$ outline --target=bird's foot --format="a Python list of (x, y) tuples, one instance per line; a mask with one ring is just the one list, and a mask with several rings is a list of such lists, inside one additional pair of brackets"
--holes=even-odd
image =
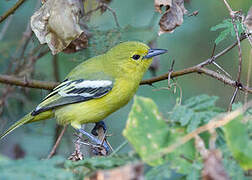
[[(78, 129), (80, 133), (81, 133), (89, 138), (92, 142), (96, 144), (97, 145), (93, 145), (93, 150), (94, 154), (99, 155), (107, 155), (110, 149), (108, 145), (105, 140), (101, 140), (88, 133), (84, 130), (82, 129)], [(105, 149), (105, 153), (104, 151)]]
[(99, 128), (102, 128), (104, 132), (105, 133), (107, 129), (105, 124), (104, 121), (100, 121), (96, 123), (95, 124), (95, 125), (91, 132), (94, 136), (98, 136), (97, 130), (98, 132)]

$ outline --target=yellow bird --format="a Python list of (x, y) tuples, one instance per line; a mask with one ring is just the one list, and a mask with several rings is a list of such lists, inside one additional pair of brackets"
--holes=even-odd
[(82, 124), (99, 122), (115, 111), (127, 104), (136, 92), (144, 74), (150, 65), (153, 57), (167, 52), (167, 50), (161, 49), (152, 49), (140, 42), (125, 42), (117, 45), (104, 54), (88, 59), (73, 69), (67, 76), (64, 81), (60, 84), (48, 95), (42, 101), (33, 111), (25, 116), (14, 124), (0, 136), (1, 139), (9, 133), (23, 124), (47, 119), (55, 117), (58, 124), (63, 125), (69, 124), (83, 134), (88, 135), (81, 127)]

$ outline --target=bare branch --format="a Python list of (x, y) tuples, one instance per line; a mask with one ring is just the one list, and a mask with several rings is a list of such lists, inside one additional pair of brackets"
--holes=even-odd
[(227, 110), (227, 111), (231, 111), (232, 109), (232, 105), (234, 102), (238, 92), (238, 87), (236, 87), (232, 97), (230, 101), (229, 106)]
[(104, 3), (102, 3), (102, 6), (106, 7), (112, 14), (114, 18), (117, 28), (120, 28), (119, 22), (117, 17), (116, 13), (111, 7)]
[(109, 6), (105, 3), (102, 3), (95, 8), (96, 9), (91, 10), (86, 13), (85, 12), (85, 16), (89, 16), (90, 15), (94, 12), (98, 11), (100, 9), (105, 7), (107, 9), (111, 12), (114, 18), (114, 20), (116, 24), (117, 28), (120, 28), (119, 22), (115, 11)]
[[(165, 74), (145, 80), (141, 81), (140, 85), (150, 85), (156, 82), (162, 81), (163, 80), (167, 80), (167, 79), (170, 73), (170, 78), (172, 78), (192, 73), (201, 73), (209, 76), (219, 80), (220, 81), (228, 85), (235, 87), (237, 87), (237, 82), (221, 74), (217, 73), (216, 72), (203, 67), (209, 64), (213, 61), (213, 58), (215, 60), (222, 56), (228, 52), (238, 44), (238, 42), (236, 42), (231, 45), (216, 55), (206, 60), (199, 64), (192, 67), (186, 68), (182, 70), (165, 73)], [(43, 89), (47, 90), (51, 90), (59, 84), (58, 82), (50, 82), (34, 80), (26, 80), (12, 76), (6, 75), (1, 75), (0, 73), (0, 83), (26, 87), (33, 88)], [(245, 92), (252, 93), (252, 88), (250, 88), (241, 84), (239, 84), (239, 89)], [(246, 36), (241, 36), (240, 41), (246, 39)], [(42, 55), (46, 54), (48, 52), (46, 49), (46, 51), (42, 53)], [(39, 59), (40, 55), (38, 55)]]
[(229, 12), (232, 22), (236, 36), (238, 47), (239, 63), (238, 67), (237, 80), (237, 86), (231, 99), (228, 109), (230, 112), (232, 109), (232, 105), (234, 102), (237, 95), (238, 89), (240, 84), (242, 68), (242, 54), (240, 40), (237, 26), (236, 21), (235, 23), (237, 16), (237, 12), (239, 11), (233, 11), (232, 9), (226, 0), (223, 0)]
[[(247, 79), (246, 86), (249, 86), (250, 84), (251, 75), (252, 63), (252, 48), (250, 51), (249, 62), (248, 66)], [(244, 99), (244, 104), (246, 104), (248, 100), (248, 92), (245, 92)]]
[(1, 16), (0, 17), (0, 24), (2, 22), (8, 17), (16, 11), (18, 7), (19, 8), (25, 1), (26, 0), (19, 0), (17, 3), (6, 12)]
[(55, 154), (57, 147), (58, 147), (61, 140), (67, 128), (67, 125), (65, 125), (58, 138), (57, 139), (57, 140), (50, 153), (47, 158), (48, 159), (49, 159)]
[(19, 86), (33, 88), (49, 90), (51, 90), (59, 84), (60, 83), (52, 82), (47, 82), (35, 80), (29, 80), (18, 78), (13, 76), (5, 75), (0, 75), (0, 83), (2, 83), (6, 84)]
[(13, 18), (13, 16), (9, 16), (11, 17), (9, 18), (8, 19), (4, 25), (0, 33), (0, 42), (2, 40), (4, 36), (8, 29), (9, 25), (10, 25)]
[(232, 16), (233, 11), (230, 6), (226, 0), (223, 0), (231, 16)]

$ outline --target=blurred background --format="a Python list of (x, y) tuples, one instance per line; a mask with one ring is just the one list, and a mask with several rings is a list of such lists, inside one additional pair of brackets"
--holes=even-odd
[[(170, 53), (160, 56), (160, 63), (157, 70), (156, 75), (160, 75), (167, 72), (171, 66), (172, 60), (175, 60), (174, 70), (180, 70), (197, 64), (205, 60), (211, 56), (215, 40), (221, 31), (214, 32), (209, 30), (211, 27), (221, 23), (224, 19), (229, 18), (229, 14), (222, 0), (201, 1), (203, 0), (191, 0), (184, 4), (189, 14), (199, 10), (198, 15), (189, 17), (185, 14), (183, 24), (172, 33), (168, 33), (157, 36), (159, 29), (158, 23), (161, 16), (159, 13), (155, 12), (153, 0), (129, 0), (125, 1), (121, 0), (113, 0), (109, 5), (116, 13), (121, 29), (117, 29), (114, 19), (110, 11), (106, 11), (101, 16), (100, 12), (94, 13), (86, 23), (88, 30), (93, 36), (88, 39), (89, 44), (87, 49), (71, 54), (59, 53), (57, 57), (53, 57), (50, 52), (45, 55), (34, 62), (31, 59), (30, 69), (25, 70), (23, 75), (29, 74), (27, 78), (49, 81), (54, 81), (58, 79), (62, 81), (69, 71), (81, 62), (96, 55), (103, 53), (114, 45), (122, 41), (136, 40), (141, 42), (150, 43), (153, 39), (157, 48), (167, 48)], [(223, 108), (227, 108), (234, 90), (234, 89), (210, 77), (194, 73), (173, 79), (182, 90), (177, 89), (175, 93), (173, 90), (159, 90), (163, 87), (167, 87), (167, 81), (158, 82), (150, 86), (141, 86), (136, 94), (143, 96), (152, 98), (157, 104), (162, 115), (166, 117), (175, 104), (178, 98), (182, 97), (182, 102), (190, 97), (202, 94), (206, 94), (219, 97), (218, 105)], [(15, 13), (2, 23), (0, 23), (0, 33), (8, 22), (8, 29), (0, 39), (0, 74), (15, 73), (15, 67), (16, 63), (23, 63), (16, 60), (22, 53), (24, 57), (28, 57), (32, 50), (40, 45), (34, 34), (28, 44), (25, 52), (21, 52), (18, 48), (26, 30), (31, 16), (34, 12), (39, 7), (37, 1), (31, 0), (27, 0)], [(56, 123), (53, 119), (47, 121), (34, 123), (23, 126), (12, 133), (0, 142), (0, 154), (8, 156), (12, 158), (18, 158), (26, 156), (33, 156), (39, 158), (45, 158), (49, 153), (54, 143)], [(0, 133), (24, 115), (32, 110), (49, 92), (45, 90), (32, 89), (17, 87), (13, 88), (0, 83)], [(125, 125), (132, 103), (131, 101), (129, 104), (113, 114), (105, 120), (110, 136), (108, 139), (114, 149), (125, 141), (121, 133)], [(238, 63), (238, 50), (235, 48), (227, 54), (218, 59), (218, 63), (235, 79), (236, 78)], [(63, 138), (57, 153), (67, 157), (73, 152), (73, 134), (74, 130), (69, 126)], [(250, 55), (250, 47), (246, 39), (242, 44), (243, 65), (242, 74), (242, 82), (246, 82), (249, 61)], [(252, 4), (251, 0), (229, 0), (230, 4), (234, 10), (241, 10), (245, 15)], [(17, 2), (13, 0), (2, 0), (0, 3), (0, 13), (1, 15)], [(224, 49), (236, 40), (232, 36), (216, 46), (216, 53)], [(243, 93), (239, 93), (237, 97), (237, 101), (243, 101), (244, 97)], [(143, 79), (151, 78), (154, 75), (148, 71)], [(38, 52), (42, 52), (46, 50), (46, 46), (41, 46)], [(55, 74), (55, 61), (58, 68), (58, 78)], [(209, 69), (216, 70), (216, 67), (209, 65)], [(130, 147), (128, 146), (121, 151), (129, 151)], [(92, 123), (89, 128), (93, 127)]]

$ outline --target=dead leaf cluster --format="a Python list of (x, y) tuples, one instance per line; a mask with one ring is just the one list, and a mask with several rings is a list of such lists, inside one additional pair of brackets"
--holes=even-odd
[(159, 22), (160, 29), (158, 34), (160, 35), (164, 33), (169, 33), (173, 32), (176, 27), (180, 26), (183, 22), (183, 17), (187, 12), (187, 11), (184, 6), (184, 0), (155, 0), (154, 3), (156, 11), (157, 11), (160, 13), (162, 13), (162, 7), (165, 7), (165, 12), (162, 16)]
[[(31, 20), (31, 27), (41, 44), (47, 43), (49, 47), (52, 52), (52, 54), (56, 54), (64, 50), (64, 48), (66, 52), (74, 52), (87, 46), (87, 38), (80, 26), (79, 23), (80, 18), (82, 17), (84, 13), (83, 6), (83, 2), (80, 0), (48, 0), (44, 2), (41, 8), (32, 15)], [(69, 45), (69, 49), (65, 49), (68, 47)]]

